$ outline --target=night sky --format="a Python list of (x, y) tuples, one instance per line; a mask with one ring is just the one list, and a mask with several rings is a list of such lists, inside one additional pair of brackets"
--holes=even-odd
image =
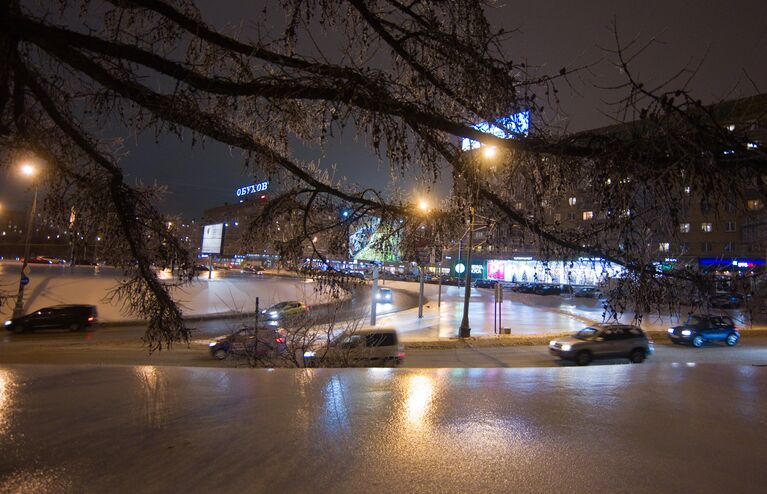
[[(763, 0), (735, 0), (723, 2), (709, 0), (622, 2), (599, 0), (584, 2), (538, 0), (525, 2), (497, 2), (497, 7), (489, 9), (489, 18), (508, 29), (518, 28), (519, 32), (509, 41), (507, 56), (516, 61), (524, 60), (546, 72), (557, 72), (560, 67), (594, 64), (590, 70), (572, 79), (573, 89), (560, 85), (561, 117), (569, 130), (582, 130), (612, 123), (609, 115), (613, 108), (605, 102), (616, 98), (616, 94), (594, 89), (595, 85), (607, 86), (616, 81), (617, 71), (607, 61), (608, 54), (599, 47), (614, 47), (611, 25), (614, 19), (624, 41), (636, 37), (643, 41), (655, 38), (662, 42), (645, 53), (635, 64), (641, 78), (650, 83), (665, 79), (684, 66), (701, 66), (690, 87), (694, 95), (707, 102), (740, 97), (767, 91), (767, 23), (767, 3)], [(153, 134), (127, 141), (123, 163), (128, 179), (167, 185), (169, 193), (161, 209), (171, 213), (182, 213), (187, 219), (200, 216), (205, 208), (236, 201), (235, 188), (253, 182), (245, 173), (239, 152), (213, 142), (192, 148), (170, 136), (156, 144)], [(389, 172), (348, 132), (323, 155), (306, 150), (297, 153), (299, 158), (319, 160), (325, 167), (337, 162), (339, 172), (355, 182), (377, 186), (389, 182)], [(251, 2), (199, 0), (205, 19), (225, 30), (228, 25), (245, 23), (260, 11)], [(25, 198), (2, 193), (7, 207), (24, 207)], [(3, 192), (18, 186), (19, 180), (6, 175), (2, 180)], [(413, 185), (405, 179), (398, 186), (407, 190)]]

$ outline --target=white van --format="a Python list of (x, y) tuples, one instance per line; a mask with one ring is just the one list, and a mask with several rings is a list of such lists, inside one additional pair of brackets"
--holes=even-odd
[(400, 365), (405, 355), (404, 346), (399, 342), (396, 329), (390, 328), (366, 328), (343, 332), (326, 346), (313, 351), (304, 352), (304, 361), (308, 367), (351, 367), (360, 366), (367, 367), (396, 366)]

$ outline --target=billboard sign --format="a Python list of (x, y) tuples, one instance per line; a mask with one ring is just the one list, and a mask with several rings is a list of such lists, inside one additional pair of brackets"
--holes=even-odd
[(224, 223), (216, 223), (218, 224), (205, 225), (203, 231), (202, 247), (201, 252), (204, 254), (222, 254), (222, 247), (224, 228)]
[[(511, 138), (517, 136), (527, 136), (530, 124), (530, 111), (524, 111), (497, 119), (494, 123), (482, 122), (472, 126), (476, 130), (504, 139)], [(478, 141), (464, 137), (461, 141), (461, 150), (466, 151), (479, 148), (482, 144)]]

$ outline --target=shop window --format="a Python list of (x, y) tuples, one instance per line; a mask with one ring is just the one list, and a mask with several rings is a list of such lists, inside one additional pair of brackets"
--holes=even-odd
[(763, 202), (759, 199), (751, 199), (747, 201), (747, 209), (751, 211), (761, 210), (764, 206)]
[(713, 231), (713, 227), (712, 223), (708, 222), (704, 222), (702, 223), (701, 224), (701, 231), (707, 233), (709, 233)]
[(584, 211), (583, 214), (583, 219), (584, 221), (588, 221), (593, 219), (594, 215), (593, 211)]
[(690, 231), (690, 223), (681, 223), (680, 226), (680, 233), (689, 233)]

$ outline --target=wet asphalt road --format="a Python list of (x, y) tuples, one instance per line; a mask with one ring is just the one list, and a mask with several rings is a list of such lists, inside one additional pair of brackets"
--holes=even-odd
[(0, 366), (0, 485), (7, 492), (248, 492), (301, 493), (492, 492), (656, 493), (660, 492), (737, 493), (765, 492), (767, 444), (767, 369), (749, 366), (604, 366), (551, 369), (350, 369), (278, 370), (121, 367), (12, 366)]

